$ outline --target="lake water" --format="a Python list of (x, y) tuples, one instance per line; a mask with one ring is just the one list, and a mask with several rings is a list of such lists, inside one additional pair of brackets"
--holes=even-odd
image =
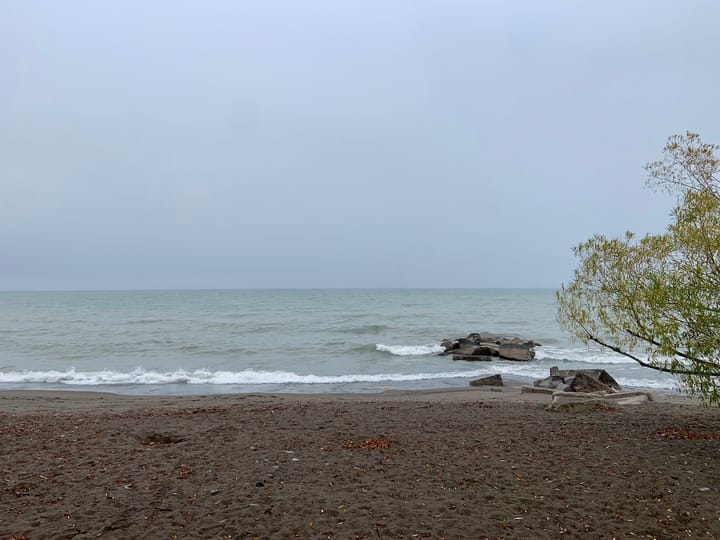
[[(641, 367), (623, 356), (574, 343), (556, 321), (554, 289), (330, 289), (324, 290), (136, 291), (96, 292), (0, 292), (0, 389), (75, 389), (108, 391), (130, 394), (192, 394), (256, 392), (377, 392), (392, 388), (399, 389), (466, 387), (471, 378), (496, 373), (526, 381), (546, 377), (550, 368), (606, 368), (622, 386), (673, 390), (677, 381), (671, 376)], [(541, 343), (532, 362), (461, 362), (437, 355), (441, 339), (464, 336), (471, 332), (491, 332), (532, 339)]]

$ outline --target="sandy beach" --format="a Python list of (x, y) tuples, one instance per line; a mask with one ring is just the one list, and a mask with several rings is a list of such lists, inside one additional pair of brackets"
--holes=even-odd
[(169, 397), (138, 397), (76, 392), (0, 392), (0, 539), (93, 538), (531, 538), (720, 538), (720, 411), (700, 407), (689, 399), (665, 397), (649, 403), (576, 412), (548, 411), (548, 396), (521, 394), (517, 385), (499, 389), (481, 388), (456, 391), (389, 392), (379, 395), (237, 395)]

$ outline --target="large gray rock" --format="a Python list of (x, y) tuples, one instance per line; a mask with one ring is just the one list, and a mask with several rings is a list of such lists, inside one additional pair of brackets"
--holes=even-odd
[(592, 377), (584, 373), (577, 373), (571, 380), (566, 391), (575, 392), (601, 392), (610, 393), (614, 391), (611, 387), (605, 384), (598, 379)]
[(480, 343), (482, 344), (472, 347), (472, 355), (499, 356), (500, 354), (501, 347), (493, 343)]
[(489, 357), (497, 357), (508, 360), (521, 361), (529, 361), (535, 357), (534, 347), (538, 344), (531, 340), (524, 340), (514, 337), (508, 337), (491, 334), (471, 333), (465, 338), (459, 338), (444, 340), (441, 344), (445, 350), (442, 354), (452, 354), (455, 360), (476, 360), (476, 356), (485, 360)]
[(529, 361), (533, 359), (535, 355), (535, 353), (532, 345), (528, 343), (501, 343), (499, 346), (499, 357), (506, 360), (523, 361)]
[(494, 357), (487, 355), (474, 354), (468, 353), (464, 353), (460, 351), (454, 351), (452, 357), (453, 360), (476, 361), (492, 361)]
[(448, 352), (452, 353), (454, 360), (489, 360), (499, 355), (499, 348), (497, 345), (490, 343), (491, 344), (469, 345), (465, 344), (463, 347), (449, 349)]
[(560, 370), (556, 367), (550, 368), (550, 376), (544, 379), (535, 381), (533, 385), (544, 388), (551, 388), (564, 391), (577, 392), (604, 392), (608, 393), (621, 391), (621, 387), (615, 380), (615, 379), (604, 370), (598, 369), (574, 370)]
[(622, 389), (615, 379), (606, 371), (602, 369), (583, 369), (581, 370), (558, 370), (558, 374), (567, 380), (581, 374), (592, 378), (608, 386), (616, 391), (621, 391)]

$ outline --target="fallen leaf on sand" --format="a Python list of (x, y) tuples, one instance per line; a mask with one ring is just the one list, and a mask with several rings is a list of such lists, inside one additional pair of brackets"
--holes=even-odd
[(383, 437), (376, 438), (357, 441), (351, 441), (347, 440), (343, 442), (343, 447), (347, 449), (351, 449), (356, 448), (372, 450), (377, 449), (386, 449), (390, 447), (390, 441)]

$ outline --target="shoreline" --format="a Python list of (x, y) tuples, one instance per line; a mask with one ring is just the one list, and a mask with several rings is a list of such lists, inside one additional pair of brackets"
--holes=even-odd
[[(230, 403), (234, 400), (259, 399), (272, 399), (281, 402), (406, 402), (410, 401), (447, 403), (479, 400), (486, 401), (504, 401), (516, 403), (550, 404), (550, 395), (539, 393), (522, 393), (523, 382), (506, 380), (504, 386), (470, 387), (426, 389), (388, 389), (378, 392), (299, 393), (288, 392), (209, 393), (205, 394), (169, 395), (125, 394), (110, 392), (75, 390), (0, 390), (0, 411), (21, 411), (44, 410), (90, 410), (94, 409), (125, 410), (132, 408), (146, 408), (191, 406), (199, 402), (212, 403)], [(651, 393), (654, 403), (670, 403), (702, 406), (699, 399), (677, 393), (659, 392), (654, 389), (631, 389)]]
[[(332, 396), (357, 395), (370, 397), (391, 394), (415, 394), (431, 393), (436, 394), (469, 391), (476, 391), (481, 387), (471, 387), (468, 381), (496, 374), (501, 374), (506, 391), (512, 393), (512, 388), (519, 388), (524, 385), (532, 386), (538, 378), (507, 374), (501, 372), (446, 379), (405, 381), (333, 383), (275, 384), (270, 383), (249, 385), (225, 384), (171, 384), (119, 384), (97, 385), (72, 385), (50, 384), (45, 388), (34, 385), (18, 384), (18, 388), (14, 388), (10, 385), (0, 385), (0, 395), (5, 393), (34, 392), (53, 394), (75, 393), (80, 394), (104, 394), (133, 397), (164, 398), (201, 397), (262, 394), (267, 395)], [(622, 391), (637, 392), (648, 392), (661, 398), (662, 396), (692, 399), (675, 388), (643, 386), (634, 386), (625, 384)]]

